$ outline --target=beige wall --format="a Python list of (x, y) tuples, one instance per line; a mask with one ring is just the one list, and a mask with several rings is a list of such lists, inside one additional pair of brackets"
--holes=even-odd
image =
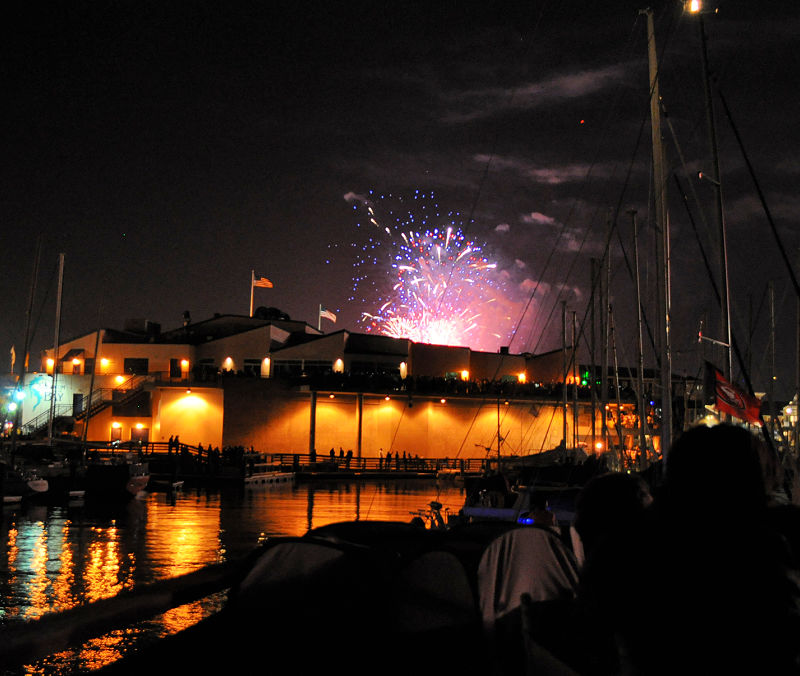
[[(405, 394), (393, 396), (366, 393), (363, 397), (361, 428), (361, 455), (375, 458), (380, 451), (440, 458), (482, 458), (497, 451), (498, 415), (503, 442), (502, 453), (525, 455), (557, 447), (562, 437), (562, 403), (514, 399), (489, 400), (463, 396), (448, 396), (443, 403), (439, 397)], [(280, 380), (232, 379), (222, 388), (192, 387), (189, 393), (185, 387), (155, 387), (152, 394), (152, 416), (113, 417), (111, 406), (91, 420), (87, 439), (108, 442), (114, 422), (121, 426), (121, 441), (129, 441), (137, 423), (148, 429), (150, 441), (164, 441), (177, 433), (185, 443), (219, 446), (240, 445), (271, 453), (308, 453), (311, 427), (311, 393), (289, 389)], [(358, 396), (354, 393), (336, 393), (332, 399), (325, 393), (316, 398), (315, 448), (322, 457), (331, 448), (358, 451)], [(580, 402), (579, 441), (590, 444), (591, 422), (588, 402)], [(567, 413), (568, 445), (573, 443), (571, 403)], [(88, 377), (63, 378), (64, 384), (83, 385)], [(599, 421), (595, 426), (599, 437)]]
[[(60, 344), (58, 352), (60, 361), (70, 349), (81, 349), (85, 350), (86, 356), (90, 357), (94, 355), (97, 338), (97, 332), (93, 332), (65, 343)], [(47, 364), (47, 360), (53, 358), (53, 354), (54, 350), (52, 348), (42, 352), (41, 371), (52, 373)], [(105, 332), (100, 329), (100, 339), (101, 343)], [(61, 371), (61, 366), (58, 370)]]
[(151, 441), (167, 441), (169, 437), (178, 434), (182, 442), (191, 445), (202, 444), (205, 448), (209, 445), (223, 447), (223, 427), (224, 393), (221, 388), (212, 388), (192, 387), (190, 393), (184, 388), (159, 388), (153, 395), (153, 430), (151, 434)]
[[(195, 349), (192, 345), (178, 344), (125, 343), (105, 343), (100, 342), (96, 364), (96, 374), (100, 375), (109, 374), (124, 374), (124, 358), (147, 358), (149, 373), (159, 372), (169, 374), (170, 359), (189, 359), (190, 367), (194, 365)], [(93, 357), (95, 350), (95, 333), (88, 335), (60, 345), (58, 352), (60, 360), (70, 349), (85, 349), (85, 354), (80, 357), (81, 374), (84, 372), (83, 357)], [(42, 369), (47, 371), (46, 360), (53, 357), (53, 349), (45, 351)], [(103, 358), (108, 360), (107, 366), (100, 363)]]
[(302, 359), (313, 360), (330, 360), (332, 364), (335, 359), (344, 357), (346, 332), (338, 332), (323, 337), (317, 338), (306, 343), (302, 343), (276, 351), (272, 356), (274, 360), (298, 360)]
[[(205, 359), (213, 359), (217, 368), (235, 371), (243, 370), (244, 365), (244, 359), (263, 359), (269, 355), (272, 336), (285, 341), (288, 334), (283, 330), (270, 326), (265, 326), (200, 345), (196, 347), (196, 360)], [(227, 358), (231, 359), (231, 368), (225, 368), (225, 362)]]
[[(496, 453), (498, 412), (497, 400), (485, 403), (476, 398), (448, 397), (443, 405), (438, 397), (412, 396), (410, 409), (408, 395), (392, 397), (387, 402), (382, 394), (364, 396), (362, 426), (362, 456), (376, 457), (380, 449), (425, 457), (485, 458), (487, 446)], [(234, 382), (226, 386), (224, 445), (254, 446), (257, 451), (307, 454), (309, 449), (311, 393), (286, 390), (273, 381)], [(557, 447), (562, 437), (562, 417), (560, 403), (534, 403), (528, 400), (502, 400), (500, 404), (500, 422), (504, 454), (527, 454)], [(334, 400), (323, 394), (317, 398), (315, 436), (317, 454), (326, 455), (330, 448), (358, 451), (357, 395), (336, 393)], [(590, 416), (584, 411), (580, 418), (581, 441), (590, 434)], [(571, 409), (568, 413), (569, 441), (571, 441), (572, 416)]]

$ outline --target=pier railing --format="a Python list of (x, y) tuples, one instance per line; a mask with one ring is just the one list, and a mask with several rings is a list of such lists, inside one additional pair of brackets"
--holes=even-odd
[[(140, 460), (149, 463), (151, 475), (176, 475), (180, 478), (198, 475), (231, 479), (248, 476), (258, 472), (279, 471), (313, 475), (336, 474), (349, 475), (397, 475), (478, 474), (486, 470), (486, 458), (424, 458), (401, 453), (390, 458), (376, 456), (348, 457), (346, 453), (303, 453), (283, 452), (269, 453), (248, 451), (241, 447), (212, 448), (181, 443), (177, 445), (162, 441), (129, 441), (123, 442), (93, 441), (81, 442), (76, 439), (74, 443), (82, 446), (87, 458), (102, 459), (114, 462), (119, 458), (127, 458), (132, 454), (138, 455)], [(59, 443), (68, 443), (62, 438)]]
[(466, 473), (479, 473), (485, 469), (485, 460), (478, 458), (457, 459), (443, 458), (424, 458), (408, 456), (393, 456), (389, 459), (382, 457), (367, 456), (347, 458), (336, 453), (332, 456), (328, 454), (314, 454), (270, 453), (248, 457), (248, 463), (258, 471), (280, 468), (290, 470), (312, 472), (348, 471), (365, 472), (404, 472), (435, 473), (444, 470)]

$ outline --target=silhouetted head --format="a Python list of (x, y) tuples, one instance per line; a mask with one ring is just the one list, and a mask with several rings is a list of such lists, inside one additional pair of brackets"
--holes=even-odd
[(606, 473), (593, 478), (586, 484), (577, 497), (574, 526), (580, 537), (587, 556), (601, 541), (620, 536), (624, 537), (634, 532), (640, 525), (646, 509), (653, 502), (648, 486), (639, 476), (623, 473)]
[(699, 516), (713, 512), (729, 516), (759, 512), (766, 506), (767, 501), (761, 457), (764, 451), (761, 440), (742, 427), (729, 424), (720, 424), (712, 427), (700, 426), (688, 430), (675, 441), (668, 455), (665, 480), (665, 491), (666, 505), (670, 510), (693, 511)]

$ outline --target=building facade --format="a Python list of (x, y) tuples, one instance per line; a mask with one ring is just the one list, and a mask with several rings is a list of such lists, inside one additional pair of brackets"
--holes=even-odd
[[(22, 427), (32, 434), (57, 421), (57, 433), (77, 435), (92, 441), (165, 441), (177, 435), (184, 444), (222, 447), (239, 445), (265, 452), (304, 453), (343, 449), (365, 456), (399, 452), (422, 457), (482, 457), (489, 453), (528, 454), (553, 448), (563, 443), (566, 412), (567, 444), (584, 444), (595, 435), (598, 417), (588, 400), (575, 398), (568, 414), (552, 384), (564, 383), (565, 350), (541, 355), (476, 352), (468, 348), (422, 344), (403, 339), (345, 331), (324, 334), (305, 323), (279, 318), (220, 315), (162, 333), (159, 326), (142, 320), (127, 324), (125, 330), (99, 329), (46, 351), (39, 372), (26, 374)], [(579, 369), (572, 369), (565, 381), (577, 387)]]

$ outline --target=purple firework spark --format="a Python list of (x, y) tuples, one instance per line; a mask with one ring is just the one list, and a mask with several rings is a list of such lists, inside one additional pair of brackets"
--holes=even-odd
[(411, 198), (391, 194), (377, 195), (371, 190), (368, 197), (356, 200), (354, 208), (363, 218), (357, 225), (363, 236), (361, 243), (354, 243), (356, 258), (352, 302), (359, 296), (362, 303), (378, 306), (374, 311), (362, 312), (361, 321), (367, 331), (389, 336), (407, 338), (417, 342), (447, 345), (462, 345), (481, 350), (496, 350), (510, 335), (512, 328), (511, 312), (513, 304), (507, 299), (504, 279), (497, 266), (484, 252), (484, 246), (469, 238), (464, 231), (464, 219), (459, 212), (440, 209), (432, 194), (417, 190)]

